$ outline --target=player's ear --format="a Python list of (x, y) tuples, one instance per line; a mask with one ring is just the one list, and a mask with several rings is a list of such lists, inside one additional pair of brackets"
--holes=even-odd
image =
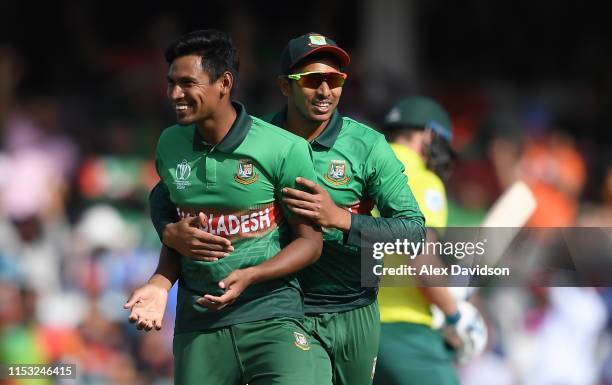
[(225, 71), (222, 75), (219, 80), (220, 84), (220, 93), (221, 97), (232, 94), (231, 93), (234, 81), (232, 73), (228, 71)]
[(278, 76), (277, 79), (277, 83), (280, 89), (282, 94), (286, 97), (290, 96), (289, 95), (289, 90), (290, 86), (289, 81), (285, 76)]

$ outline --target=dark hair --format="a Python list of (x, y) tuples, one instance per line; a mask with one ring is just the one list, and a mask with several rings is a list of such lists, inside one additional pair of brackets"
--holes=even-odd
[(176, 58), (188, 55), (195, 54), (201, 56), (201, 64), (203, 69), (209, 76), (211, 83), (218, 79), (225, 71), (229, 71), (233, 76), (235, 82), (238, 76), (239, 62), (238, 53), (232, 42), (230, 37), (225, 33), (221, 31), (212, 29), (200, 30), (191, 32), (181, 36), (166, 49), (165, 58), (168, 64), (171, 64)]
[(456, 159), (456, 155), (448, 141), (434, 133), (433, 138), (428, 150), (427, 168), (431, 170), (441, 178), (443, 182), (447, 182), (450, 177), (454, 160)]

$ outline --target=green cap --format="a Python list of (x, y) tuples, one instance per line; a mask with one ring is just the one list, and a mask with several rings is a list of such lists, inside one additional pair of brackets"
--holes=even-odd
[(412, 127), (430, 128), (440, 136), (450, 142), (452, 139), (452, 126), (450, 118), (448, 114), (441, 105), (429, 98), (420, 96), (416, 96), (403, 99), (394, 106), (387, 114), (384, 120), (384, 128), (391, 128), (403, 126)]
[(318, 33), (309, 33), (290, 40), (284, 49), (281, 55), (281, 70), (283, 74), (289, 74), (291, 69), (297, 65), (301, 61), (307, 57), (317, 52), (327, 52), (338, 59), (341, 67), (345, 67), (349, 64), (350, 60), (348, 53), (338, 46), (336, 42)]

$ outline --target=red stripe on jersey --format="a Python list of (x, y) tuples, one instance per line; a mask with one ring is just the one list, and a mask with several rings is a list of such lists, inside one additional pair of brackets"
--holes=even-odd
[(200, 229), (225, 238), (234, 239), (258, 237), (271, 231), (276, 228), (282, 219), (282, 212), (277, 204), (274, 202), (269, 204), (258, 206), (254, 208), (235, 212), (230, 212), (216, 208), (177, 208), (178, 213), (181, 218), (188, 216), (196, 216), (201, 212), (205, 214), (207, 218), (206, 222), (200, 226)]
[(372, 199), (371, 198), (367, 198), (354, 204), (350, 206), (346, 207), (349, 212), (364, 215), (371, 215), (371, 212), (374, 207), (374, 203)]

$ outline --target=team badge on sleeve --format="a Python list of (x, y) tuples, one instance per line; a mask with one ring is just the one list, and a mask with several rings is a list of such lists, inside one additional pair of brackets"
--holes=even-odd
[(247, 185), (251, 184), (258, 180), (258, 175), (255, 171), (252, 159), (242, 159), (238, 161), (238, 166), (236, 174), (234, 178), (239, 183)]
[(346, 164), (345, 160), (332, 160), (327, 173), (324, 177), (325, 179), (335, 185), (341, 185), (346, 184), (349, 180), (351, 178), (346, 175)]
[(310, 350), (309, 342), (304, 334), (297, 332), (292, 333), (294, 334), (295, 340), (294, 345), (301, 349), (306, 351)]

